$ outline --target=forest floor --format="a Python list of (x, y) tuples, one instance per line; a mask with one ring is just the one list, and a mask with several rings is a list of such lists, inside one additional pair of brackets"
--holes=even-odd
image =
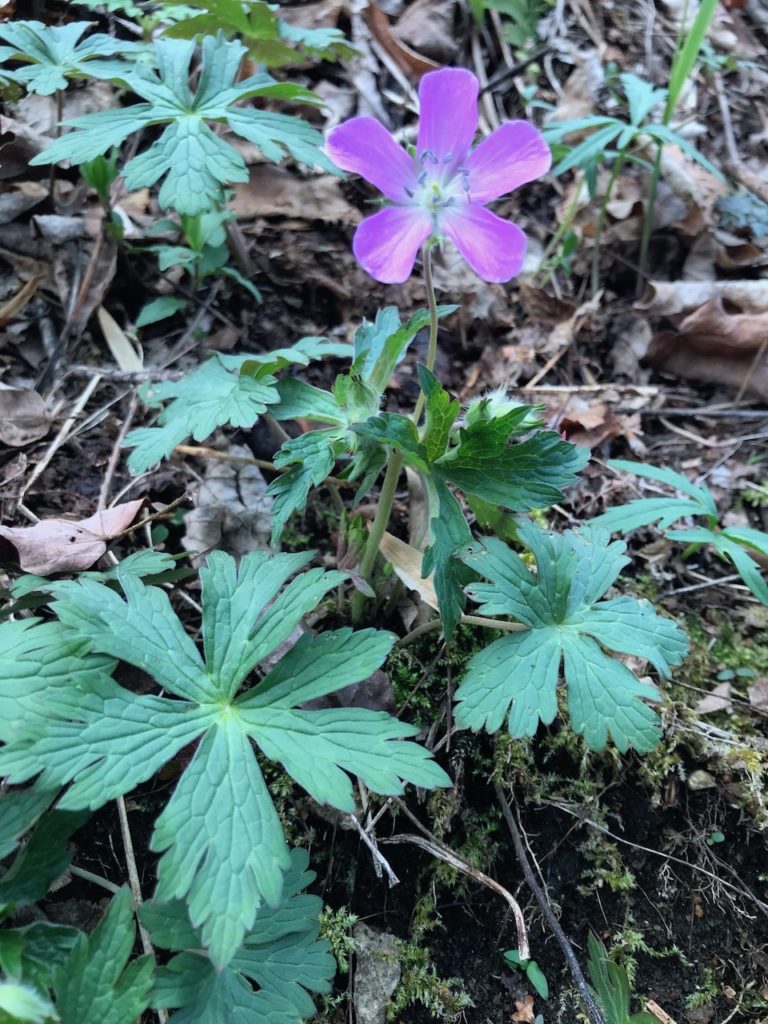
[[(576, 992), (563, 956), (523, 878), (492, 783), (510, 792), (532, 865), (581, 962), (591, 928), (628, 970), (637, 1009), (648, 1006), (661, 1024), (768, 1021), (768, 611), (725, 563), (703, 548), (691, 554), (650, 527), (630, 534), (631, 588), (688, 629), (692, 654), (663, 689), (664, 740), (649, 756), (592, 753), (561, 723), (522, 741), (453, 731), (447, 697), (476, 643), (465, 627), (449, 648), (432, 633), (396, 653), (387, 667), (393, 699), (423, 730), (457, 783), (451, 794), (411, 795), (405, 807), (370, 796), (367, 821), (385, 808), (374, 829), (377, 844), (400, 884), (389, 886), (357, 832), (273, 775), (290, 839), (309, 846), (328, 911), (325, 928), (339, 955), (350, 948), (350, 917), (393, 937), (402, 973), (391, 1016), (400, 1021), (462, 1020), (469, 1024), (577, 1021)], [(725, 522), (768, 531), (768, 169), (768, 7), (754, 0), (718, 7), (704, 62), (679, 106), (684, 133), (725, 176), (722, 180), (668, 145), (645, 272), (637, 264), (649, 179), (647, 163), (626, 163), (607, 202), (597, 261), (598, 290), (590, 289), (596, 228), (611, 165), (599, 166), (592, 197), (580, 173), (539, 180), (498, 205), (531, 240), (524, 274), (509, 285), (485, 285), (448, 251), (435, 267), (439, 301), (462, 304), (440, 323), (437, 374), (461, 402), (504, 385), (519, 399), (543, 405), (546, 423), (593, 451), (589, 466), (549, 517), (552, 526), (574, 526), (643, 491), (605, 465), (613, 457), (669, 466), (710, 487)], [(253, 162), (250, 183), (235, 188), (229, 237), (234, 263), (262, 292), (259, 304), (229, 279), (209, 278), (175, 318), (141, 330), (138, 371), (122, 347), (142, 306), (159, 295), (188, 294), (189, 282), (173, 270), (161, 275), (145, 246), (159, 207), (146, 189), (120, 199), (135, 234), (119, 245), (103, 235), (99, 203), (63, 171), (52, 203), (47, 168), (28, 169), (25, 154), (52, 121), (51, 99), (32, 96), (8, 108), (15, 137), (0, 154), (0, 375), (15, 392), (0, 391), (0, 476), (4, 525), (22, 526), (51, 517), (82, 519), (109, 505), (139, 498), (156, 521), (114, 542), (121, 554), (146, 545), (196, 554), (216, 544), (237, 553), (270, 530), (262, 500), (264, 481), (257, 469), (226, 460), (226, 454), (270, 460), (279, 444), (265, 427), (223, 431), (204, 443), (225, 458), (180, 451), (154, 471), (132, 479), (119, 446), (128, 429), (152, 421), (136, 394), (138, 381), (195, 368), (207, 352), (264, 352), (313, 334), (349, 340), (362, 319), (391, 304), (405, 317), (426, 304), (418, 275), (402, 286), (377, 285), (355, 264), (349, 241), (372, 196), (364, 182)], [(516, 18), (492, 11), (481, 29), (457, 0), (388, 0), (378, 8), (323, 0), (289, 7), (288, 16), (343, 28), (360, 55), (337, 63), (308, 63), (291, 73), (323, 96), (328, 127), (358, 113), (372, 113), (394, 129), (414, 124), (414, 84), (426, 66), (465, 65), (491, 86), (481, 96), (482, 129), (518, 116), (541, 122), (622, 111), (617, 75), (628, 70), (664, 87), (684, 3), (558, 1), (521, 4), (534, 20), (521, 45)], [(419, 848), (387, 841), (415, 829), (408, 812), (455, 854), (511, 892), (522, 904), (535, 957), (550, 985), (546, 1002), (501, 956), (516, 945), (514, 922), (500, 895)], [(103, 810), (75, 835), (76, 862), (119, 883), (126, 875), (112, 810)], [(328, 566), (337, 560), (334, 512), (321, 488), (285, 533), (284, 548), (316, 547)], [(128, 802), (142, 884), (151, 889), (155, 858), (147, 849), (152, 822), (167, 796), (167, 782), (154, 780)], [(412, 409), (427, 338), (419, 335), (391, 383), (389, 409)], [(93, 889), (75, 879), (52, 898), (51, 915), (82, 922), (92, 913)], [(332, 1024), (350, 1021), (355, 951), (318, 1018)], [(88, 82), (66, 94), (64, 115), (104, 106), (105, 84)], [(406, 633), (418, 615), (417, 598), (405, 599), (394, 627)], [(15, 549), (2, 541), (5, 585), (20, 575)], [(302, 370), (313, 383), (329, 384), (336, 366), (330, 361)], [(563, 219), (570, 221), (565, 251), (546, 249)], [(403, 487), (395, 509), (413, 514), (414, 496)]]

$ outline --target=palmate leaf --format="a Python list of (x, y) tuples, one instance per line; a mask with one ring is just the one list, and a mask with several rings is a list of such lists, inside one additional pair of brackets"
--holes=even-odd
[(105, 915), (91, 935), (80, 934), (69, 957), (54, 974), (55, 1005), (62, 1024), (134, 1024), (148, 1005), (153, 976), (154, 960), (148, 956), (141, 957), (127, 965), (136, 939), (130, 890), (125, 886), (112, 900)]
[(519, 537), (536, 558), (536, 576), (510, 548), (493, 538), (470, 548), (461, 559), (489, 581), (470, 585), (468, 592), (486, 616), (510, 615), (529, 628), (500, 638), (472, 658), (457, 692), (456, 722), (472, 729), (498, 730), (506, 717), (511, 736), (533, 735), (540, 721), (549, 724), (557, 713), (556, 689), (561, 669), (566, 683), (571, 724), (593, 750), (602, 750), (610, 736), (622, 753), (631, 747), (643, 753), (654, 747), (660, 736), (659, 718), (645, 701), (658, 700), (657, 688), (636, 678), (626, 666), (604, 652), (609, 651), (648, 659), (663, 677), (683, 658), (688, 648), (684, 634), (673, 622), (656, 616), (649, 604), (627, 596), (600, 601), (628, 561), (623, 542), (608, 543), (607, 535), (591, 528), (559, 534), (548, 533), (528, 522), (520, 525)]
[(26, 61), (26, 65), (14, 70), (4, 70), (3, 75), (25, 86), (30, 92), (48, 96), (67, 88), (67, 78), (74, 76), (113, 77), (129, 72), (130, 65), (117, 60), (103, 60), (116, 54), (135, 52), (137, 48), (135, 44), (97, 33), (82, 39), (83, 35), (94, 26), (94, 22), (75, 22), (58, 26), (48, 26), (38, 21), (6, 21), (0, 25), (0, 39), (9, 45), (0, 49), (0, 60)]
[(641, 526), (657, 523), (662, 528), (666, 528), (679, 519), (691, 515), (705, 516), (710, 522), (716, 522), (718, 514), (713, 496), (705, 487), (694, 484), (683, 475), (667, 467), (658, 467), (626, 460), (609, 460), (608, 465), (613, 469), (633, 474), (666, 485), (684, 494), (685, 498), (671, 497), (641, 498), (610, 509), (591, 520), (591, 524), (612, 531), (628, 532)]
[(236, 698), (237, 690), (259, 663), (289, 637), (304, 615), (345, 578), (340, 573), (311, 569), (284, 586), (288, 577), (306, 565), (312, 553), (271, 555), (256, 551), (242, 560), (238, 571), (229, 555), (212, 553), (201, 575), (205, 661), (183, 628), (165, 592), (130, 576), (121, 579), (125, 599), (94, 579), (56, 584), (54, 608), (70, 636), (77, 636), (93, 650), (117, 658), (152, 675), (170, 696), (140, 695), (124, 689), (105, 674), (103, 658), (94, 657), (100, 671), (74, 672), (69, 684), (45, 688), (32, 682), (23, 720), (0, 753), (0, 771), (19, 783), (40, 775), (42, 786), (70, 785), (57, 805), (64, 810), (97, 807), (149, 778), (184, 746), (198, 745), (156, 827), (151, 846), (161, 853), (158, 892), (161, 899), (183, 898), (217, 968), (229, 962), (252, 925), (261, 902), (278, 902), (289, 857), (277, 816), (249, 740), (283, 764), (313, 795), (347, 811), (353, 808), (351, 779), (344, 772), (359, 774), (376, 793), (402, 793), (405, 780), (426, 787), (450, 784), (447, 777), (422, 748), (407, 740), (414, 728), (368, 710), (296, 711), (298, 705), (366, 678), (381, 664), (395, 638), (386, 632), (342, 630), (307, 638), (289, 650), (259, 684)]
[(66, 123), (75, 130), (59, 137), (31, 162), (41, 164), (67, 160), (79, 164), (95, 158), (140, 129), (154, 124), (166, 126), (148, 149), (129, 160), (122, 171), (129, 190), (152, 185), (166, 177), (159, 194), (160, 206), (174, 208), (183, 214), (197, 215), (220, 205), (226, 183), (247, 181), (247, 169), (241, 154), (211, 129), (210, 123), (225, 123), (236, 133), (258, 145), (266, 159), (280, 161), (288, 154), (302, 162), (335, 170), (323, 152), (321, 134), (298, 118), (236, 105), (243, 100), (258, 96), (317, 103), (316, 98), (301, 86), (277, 82), (265, 73), (237, 82), (237, 74), (245, 49), (239, 42), (207, 35), (202, 41), (202, 67), (194, 94), (189, 86), (191, 64), (195, 51), (195, 42), (164, 37), (155, 41), (153, 51), (158, 70), (138, 67), (121, 77), (123, 84), (144, 101), (119, 111), (102, 111), (76, 118)]
[[(754, 596), (763, 604), (768, 606), (768, 584), (762, 575), (760, 566), (747, 549), (752, 547), (765, 553), (768, 546), (768, 536), (747, 528), (730, 528), (719, 531), (699, 527), (679, 530), (668, 530), (666, 536), (670, 539), (696, 545), (709, 544), (713, 546), (720, 557), (726, 561), (730, 561)], [(762, 548), (755, 542), (756, 538), (762, 538)], [(746, 537), (751, 538), (751, 543), (747, 542)]]
[(528, 407), (522, 406), (501, 416), (475, 423), (461, 431), (458, 444), (435, 462), (433, 471), (439, 478), (483, 499), (517, 511), (525, 511), (548, 506), (562, 499), (562, 489), (575, 481), (578, 473), (588, 463), (589, 451), (562, 440), (555, 431), (537, 431), (524, 440), (509, 444), (516, 428), (529, 413)]
[(158, 971), (151, 1004), (159, 1008), (181, 1008), (171, 1019), (174, 1024), (216, 1024), (223, 1020), (240, 1020), (245, 1024), (259, 1024), (263, 1021), (293, 1024), (312, 1015), (315, 1009), (309, 992), (328, 992), (336, 967), (327, 943), (318, 939), (321, 898), (301, 892), (315, 878), (314, 873), (307, 871), (308, 856), (305, 850), (291, 850), (289, 867), (284, 877), (282, 898), (274, 908), (261, 905), (253, 926), (227, 967), (218, 973), (210, 960), (200, 953), (200, 937), (191, 924), (185, 905), (179, 901), (164, 904), (153, 901), (141, 907), (141, 919), (157, 946), (171, 950), (189, 950), (176, 955)]
[(135, 474), (145, 472), (170, 455), (175, 447), (191, 435), (196, 441), (206, 440), (219, 426), (251, 427), (268, 406), (279, 401), (275, 378), (268, 375), (256, 380), (248, 374), (229, 372), (217, 358), (212, 358), (190, 374), (177, 381), (166, 381), (144, 390), (144, 399), (151, 407), (170, 401), (157, 418), (161, 426), (140, 428), (130, 431), (124, 442), (124, 447), (133, 448), (128, 460), (128, 469)]

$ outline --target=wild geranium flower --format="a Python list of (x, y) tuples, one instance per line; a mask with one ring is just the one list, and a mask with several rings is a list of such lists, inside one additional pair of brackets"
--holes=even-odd
[(546, 173), (551, 165), (551, 151), (539, 132), (526, 121), (507, 122), (473, 149), (478, 119), (477, 110), (478, 80), (466, 69), (448, 68), (426, 74), (420, 82), (420, 118), (415, 156), (409, 155), (376, 119), (364, 116), (351, 119), (332, 130), (327, 139), (327, 152), (341, 169), (361, 175), (393, 203), (362, 222), (354, 235), (353, 250), (358, 263), (373, 277), (382, 283), (402, 283), (410, 277), (418, 249), (431, 237), (449, 237), (475, 272), (488, 282), (505, 282), (520, 272), (526, 249), (526, 237), (519, 227), (492, 214), (485, 205)]

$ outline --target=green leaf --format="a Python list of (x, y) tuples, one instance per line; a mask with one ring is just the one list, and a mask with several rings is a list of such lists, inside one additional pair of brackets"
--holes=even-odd
[(84, 659), (88, 643), (68, 633), (56, 622), (41, 623), (37, 618), (27, 618), (0, 623), (0, 740), (11, 741), (16, 735), (19, 723), (26, 714), (34, 713), (45, 697), (46, 690), (56, 694), (68, 685), (75, 673), (84, 688), (98, 681), (111, 671), (114, 662), (104, 657)]
[[(380, 396), (388, 386), (395, 367), (403, 357), (408, 346), (419, 331), (428, 326), (431, 317), (428, 310), (418, 310), (406, 324), (401, 324), (398, 308), (391, 306), (378, 310), (373, 323), (366, 321), (358, 328), (355, 337), (352, 372), (360, 374)], [(443, 317), (455, 311), (459, 307), (453, 306), (438, 307), (438, 316)]]
[(129, 53), (138, 51), (136, 45), (104, 34), (94, 34), (82, 40), (84, 33), (93, 27), (94, 22), (74, 22), (58, 26), (49, 26), (37, 21), (6, 21), (0, 25), (0, 38), (10, 45), (3, 49), (2, 60), (25, 61), (25, 67), (4, 71), (5, 76), (26, 86), (29, 92), (46, 95), (65, 90), (70, 76), (113, 77), (129, 70), (131, 66), (118, 61), (106, 61), (102, 59), (121, 52)]
[(42, 1024), (57, 1017), (54, 1007), (47, 998), (30, 986), (13, 979), (0, 979), (0, 1015), (4, 1020), (30, 1022), (30, 1024)]
[(451, 399), (449, 394), (440, 384), (436, 377), (426, 367), (419, 365), (418, 372), (420, 385), (426, 399), (425, 410), (425, 424), (423, 442), (425, 447), (427, 461), (435, 462), (446, 452), (452, 428), (460, 408), (459, 402)]
[(352, 424), (351, 428), (354, 433), (376, 442), (380, 445), (392, 448), (405, 454), (408, 464), (422, 470), (427, 470), (427, 451), (419, 438), (419, 431), (410, 417), (394, 413), (383, 413), (359, 423)]
[(609, 960), (604, 944), (591, 932), (588, 937), (588, 948), (589, 952), (588, 969), (596, 1000), (605, 1015), (605, 1024), (654, 1024), (655, 1019), (652, 1015), (642, 1012), (630, 1016), (630, 1005), (631, 995), (628, 976), (624, 967)]
[(648, 125), (643, 130), (662, 143), (670, 143), (677, 146), (688, 156), (721, 181), (725, 181), (722, 172), (684, 137), (678, 133), (673, 131), (667, 125)]
[(75, 928), (50, 923), (46, 921), (37, 921), (24, 927), (12, 929), (6, 928), (0, 931), (0, 966), (6, 974), (30, 982), (43, 992), (51, 988), (53, 972), (70, 954), (79, 934)]
[(626, 533), (644, 526), (656, 524), (662, 529), (666, 529), (674, 522), (687, 516), (705, 514), (700, 502), (694, 500), (672, 497), (659, 498), (636, 499), (621, 505), (610, 508), (590, 521), (591, 525), (613, 532)]
[(590, 528), (558, 534), (544, 532), (529, 522), (521, 524), (518, 534), (535, 557), (538, 572), (535, 577), (518, 555), (495, 538), (469, 548), (462, 559), (490, 582), (471, 584), (467, 593), (481, 604), (482, 615), (510, 615), (529, 628), (508, 634), (473, 656), (457, 692), (457, 723), (475, 729), (498, 730), (506, 717), (511, 736), (533, 735), (540, 721), (551, 724), (557, 712), (556, 689), (562, 663), (572, 727), (592, 749), (602, 750), (610, 735), (621, 752), (633, 747), (642, 753), (652, 748), (659, 739), (659, 721), (646, 702), (658, 699), (656, 687), (638, 680), (624, 664), (609, 656), (605, 650), (648, 659), (664, 677), (688, 650), (684, 635), (673, 622), (656, 616), (649, 604), (627, 596), (600, 601), (628, 561), (623, 542), (607, 543), (607, 535)]
[(545, 507), (562, 500), (562, 489), (575, 481), (577, 473), (585, 466), (589, 458), (589, 452), (562, 440), (556, 432), (539, 430), (525, 440), (509, 445), (508, 440), (517, 423), (528, 414), (527, 407), (522, 407), (494, 419), (474, 423), (462, 432), (458, 446), (439, 458), (432, 469), (435, 475), (482, 499), (519, 511)]
[(197, 441), (203, 441), (222, 425), (249, 428), (268, 407), (279, 400), (274, 378), (267, 376), (257, 380), (247, 374), (229, 372), (217, 358), (212, 358), (192, 373), (177, 381), (167, 381), (155, 384), (143, 391), (145, 401), (153, 407), (170, 400), (158, 417), (159, 427), (140, 428), (129, 432), (122, 446), (135, 449), (128, 458), (128, 468), (135, 474), (145, 472), (170, 455), (175, 447), (191, 435)]
[(546, 977), (538, 964), (534, 961), (529, 961), (526, 967), (526, 975), (536, 991), (543, 999), (549, 999), (549, 989)]
[(270, 410), (277, 420), (289, 420), (306, 418), (321, 423), (340, 425), (345, 421), (344, 413), (334, 395), (295, 378), (287, 378), (278, 382), (279, 403)]
[(150, 187), (165, 177), (158, 196), (162, 208), (173, 207), (183, 214), (196, 215), (221, 206), (226, 184), (247, 181), (248, 172), (240, 153), (210, 128), (211, 123), (227, 124), (235, 133), (259, 146), (266, 160), (281, 161), (287, 154), (310, 165), (318, 164), (331, 171), (330, 162), (321, 150), (322, 138), (316, 130), (296, 117), (237, 106), (243, 100), (256, 96), (273, 96), (304, 101), (316, 99), (303, 87), (277, 82), (266, 73), (238, 82), (237, 76), (245, 48), (238, 42), (207, 35), (202, 41), (202, 68), (193, 94), (189, 82), (195, 42), (161, 37), (153, 43), (157, 70), (139, 66), (121, 77), (123, 84), (144, 101), (126, 108), (87, 114), (66, 123), (75, 130), (58, 138), (32, 161), (38, 165), (66, 160), (80, 164), (123, 142), (131, 134), (149, 126), (165, 126), (148, 148), (128, 161), (123, 170), (127, 189)]
[(465, 607), (464, 585), (476, 577), (455, 556), (459, 549), (471, 542), (472, 535), (458, 501), (441, 481), (436, 481), (435, 492), (438, 504), (436, 513), (430, 521), (431, 542), (424, 555), (422, 571), (424, 576), (432, 574), (445, 636), (449, 639), (460, 619)]
[[(289, 867), (284, 878), (282, 899), (274, 908), (261, 905), (251, 930), (221, 977), (205, 957), (191, 952), (173, 957), (167, 965), (159, 970), (152, 1002), (156, 1007), (183, 1007), (184, 1013), (173, 1016), (174, 1023), (205, 1024), (236, 1018), (236, 1010), (241, 1006), (246, 1020), (275, 1020), (295, 1024), (298, 1017), (309, 1018), (315, 1011), (309, 992), (328, 992), (336, 967), (327, 943), (318, 939), (319, 927), (318, 919), (322, 904), (320, 898), (300, 892), (315, 878), (314, 873), (307, 871), (308, 856), (305, 850), (292, 850)], [(156, 945), (169, 949), (199, 949), (200, 940), (190, 923), (182, 903), (160, 904), (153, 902), (142, 906), (141, 917)]]
[(611, 120), (608, 124), (594, 132), (586, 139), (571, 150), (568, 155), (557, 164), (550, 173), (554, 175), (562, 174), (575, 167), (583, 170), (596, 159), (602, 157), (610, 145), (625, 128), (623, 122), (616, 120)]
[(64, 873), (70, 862), (72, 855), (68, 841), (72, 833), (89, 818), (87, 813), (66, 813), (62, 811), (53, 811), (43, 815), (36, 825), (30, 837), (9, 868), (0, 879), (0, 911), (7, 911), (12, 908), (31, 904), (44, 897), (51, 885)]
[(267, 493), (274, 497), (272, 543), (276, 544), (291, 514), (305, 507), (309, 491), (314, 487), (319, 486), (332, 471), (337, 455), (341, 452), (342, 443), (339, 429), (333, 429), (310, 431), (284, 443), (273, 460), (278, 468), (290, 467), (270, 484)]
[[(346, 811), (354, 806), (348, 772), (358, 774), (376, 793), (401, 793), (406, 780), (421, 786), (447, 785), (447, 776), (415, 742), (399, 742), (417, 731), (391, 717), (363, 709), (297, 710), (295, 705), (363, 680), (378, 668), (395, 639), (390, 633), (345, 630), (307, 637), (286, 653), (256, 686), (232, 700), (253, 669), (290, 636), (304, 614), (344, 579), (340, 573), (312, 569), (283, 586), (287, 577), (305, 564), (309, 555), (251, 553), (236, 568), (232, 557), (216, 552), (201, 575), (205, 662), (177, 618), (164, 591), (129, 576), (119, 577), (126, 597), (91, 579), (56, 584), (54, 607), (69, 635), (78, 636), (81, 666), (55, 688), (33, 681), (20, 689), (30, 700), (0, 755), (0, 772), (21, 783), (40, 774), (43, 787), (70, 785), (58, 804), (63, 809), (97, 807), (149, 778), (181, 749), (196, 742), (196, 751), (157, 823), (151, 846), (160, 852), (158, 898), (183, 898), (217, 969), (223, 968), (241, 945), (263, 900), (278, 903), (288, 855), (279, 822), (249, 739), (253, 738), (267, 755), (279, 759), (311, 794)], [(104, 659), (87, 654), (87, 649), (113, 655), (153, 677), (171, 696), (132, 693), (106, 676)]]
[(159, 901), (187, 898), (192, 920), (202, 926), (201, 935), (219, 968), (229, 962), (254, 919), (254, 909), (264, 900), (275, 904), (280, 897), (286, 852), (280, 823), (239, 716), (221, 717), (205, 736), (155, 826), (151, 847), (162, 854), (159, 867), (160, 879), (155, 896)]
[[(666, 99), (668, 92), (664, 89), (655, 89), (651, 83), (627, 71), (619, 76), (628, 101), (631, 124), (635, 127), (640, 127), (652, 110)], [(620, 142), (618, 145), (619, 151), (627, 147)]]
[(135, 931), (130, 891), (126, 886), (112, 900), (106, 913), (91, 935), (80, 934), (71, 955), (53, 976), (56, 1007), (62, 1024), (134, 1024), (149, 1004), (149, 995), (152, 984), (154, 963), (151, 957), (143, 956), (128, 965), (135, 939)]
[[(717, 6), (717, 0), (701, 0), (697, 13), (690, 27), (685, 33), (684, 43), (677, 48), (670, 72), (668, 96), (664, 114), (664, 123), (668, 123), (673, 115), (684, 86), (689, 79), (710, 26)], [(681, 32), (685, 30), (681, 27)]]
[(21, 837), (31, 828), (40, 816), (51, 804), (55, 796), (55, 791), (50, 791), (37, 785), (23, 790), (13, 789), (5, 793), (2, 798), (2, 818), (0, 818), (0, 861), (8, 856), (17, 846)]
[(162, 296), (145, 304), (142, 308), (136, 320), (135, 327), (139, 329), (164, 320), (187, 308), (189, 304), (188, 300), (170, 296)]
[(721, 531), (714, 531), (704, 528), (694, 528), (685, 530), (669, 530), (666, 535), (669, 539), (696, 544), (710, 544), (714, 546), (719, 556), (732, 564), (754, 596), (762, 603), (768, 606), (768, 585), (761, 572), (760, 566), (751, 556), (740, 541), (731, 537), (733, 530)]
[(591, 521), (593, 525), (613, 531), (618, 530), (624, 532), (656, 522), (664, 529), (677, 520), (688, 515), (700, 515), (716, 519), (718, 515), (714, 499), (708, 489), (694, 484), (681, 474), (667, 467), (659, 467), (623, 460), (611, 460), (607, 463), (611, 468), (629, 473), (667, 485), (687, 495), (687, 499), (669, 497), (638, 499), (608, 510)]

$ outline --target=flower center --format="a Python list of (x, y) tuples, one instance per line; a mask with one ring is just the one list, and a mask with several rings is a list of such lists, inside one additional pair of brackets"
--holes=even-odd
[(413, 204), (426, 210), (436, 222), (441, 211), (458, 203), (470, 201), (469, 176), (465, 168), (452, 167), (453, 157), (450, 153), (441, 159), (429, 150), (425, 150), (419, 156), (417, 166), (419, 170), (415, 188), (406, 190)]

